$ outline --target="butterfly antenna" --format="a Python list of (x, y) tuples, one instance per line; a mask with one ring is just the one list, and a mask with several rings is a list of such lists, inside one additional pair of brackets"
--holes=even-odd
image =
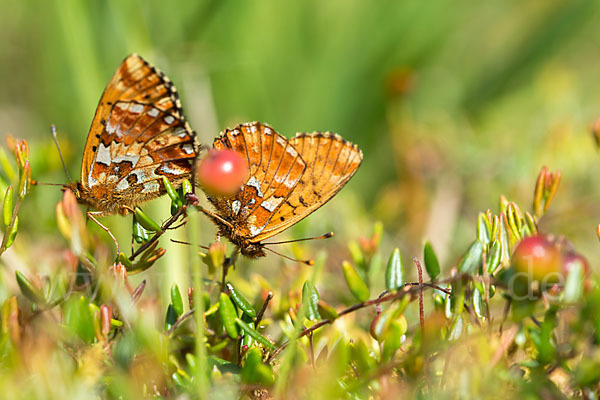
[(264, 249), (269, 251), (284, 258), (294, 262), (297, 262), (310, 266), (314, 265), (314, 260), (311, 259), (307, 260), (303, 260), (295, 259), (291, 257), (287, 256), (272, 249), (265, 247), (264, 248)]
[(333, 237), (335, 233), (331, 232), (315, 237), (298, 239), (283, 241), (275, 242), (261, 243), (264, 245), (275, 245), (291, 243), (304, 241), (313, 240), (327, 239)]
[(58, 186), (62, 187), (66, 186), (64, 184), (50, 183), (43, 182), (39, 182), (35, 180), (32, 180), (31, 183), (33, 185), (51, 186)]
[[(182, 241), (174, 239), (170, 239), (171, 242), (180, 244), (191, 245), (191, 243), (190, 242)], [(197, 246), (203, 249), (208, 250), (209, 250), (209, 247), (201, 245), (199, 245)]]
[(65, 173), (69, 182), (73, 182), (68, 172), (58, 141), (57, 136), (56, 128), (54, 124), (51, 125), (51, 130), (54, 142), (57, 148), (62, 165)]

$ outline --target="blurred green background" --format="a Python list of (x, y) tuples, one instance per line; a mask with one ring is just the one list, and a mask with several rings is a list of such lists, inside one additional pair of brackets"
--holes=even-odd
[[(284, 237), (306, 237), (334, 229), (338, 235), (326, 243), (311, 244), (312, 248), (340, 246), (339, 258), (348, 258), (344, 243), (361, 235), (369, 235), (375, 220), (385, 223), (384, 253), (399, 245), (407, 256), (421, 255), (421, 240), (429, 237), (447, 269), (473, 238), (476, 213), (490, 207), (496, 213), (500, 193), (529, 210), (535, 179), (542, 166), (562, 170), (563, 180), (551, 212), (542, 225), (548, 231), (564, 232), (592, 262), (599, 254), (595, 228), (600, 219), (597, 178), (598, 155), (588, 128), (600, 112), (600, 3), (592, 1), (520, 0), (481, 2), (458, 0), (400, 1), (313, 0), (289, 2), (266, 0), (252, 2), (232, 1), (3, 1), (0, 19), (0, 133), (25, 138), (30, 142), (34, 180), (66, 183), (49, 131), (49, 124), (56, 124), (72, 177), (78, 178), (82, 149), (100, 94), (122, 59), (133, 51), (141, 54), (168, 75), (180, 91), (186, 116), (202, 142), (208, 144), (221, 130), (242, 122), (256, 120), (269, 123), (287, 137), (298, 131), (330, 130), (358, 144), (364, 152), (364, 164), (348, 186), (328, 205)], [(33, 229), (21, 231), (20, 241), (59, 241), (54, 222), (54, 206), (61, 194), (56, 187), (38, 187), (25, 203), (20, 224)], [(107, 223), (126, 241), (131, 220), (112, 216)], [(168, 212), (167, 200), (146, 206), (160, 217)], [(210, 240), (213, 228), (206, 221), (204, 240)], [(172, 251), (163, 263), (170, 266), (177, 254)], [(276, 264), (282, 262), (270, 255), (265, 263)]]

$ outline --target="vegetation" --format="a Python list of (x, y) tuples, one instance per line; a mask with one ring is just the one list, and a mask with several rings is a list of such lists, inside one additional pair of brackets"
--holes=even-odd
[[(600, 129), (588, 130), (599, 111), (596, 40), (600, 6), (590, 1), (525, 3), (516, 1), (483, 3), (455, 1), (359, 3), (346, 1), (281, 3), (274, 0), (251, 3), (182, 1), (168, 6), (159, 1), (90, 3), (69, 1), (3, 3), (0, 31), (5, 40), (0, 53), (0, 125), (7, 142), (0, 150), (0, 193), (4, 194), (0, 251), (0, 389), (8, 398), (387, 398), (398, 397), (457, 398), (479, 397), (596, 398), (600, 388), (600, 294), (596, 267), (598, 214), (594, 140)], [(208, 146), (220, 130), (251, 120), (269, 122), (287, 137), (297, 131), (332, 130), (361, 146), (365, 161), (352, 181), (326, 206), (282, 235), (282, 240), (310, 237), (334, 230), (334, 238), (277, 246), (279, 253), (316, 262), (312, 267), (270, 254), (256, 261), (235, 255), (235, 248), (225, 240), (215, 244), (214, 226), (197, 208), (207, 206), (200, 191), (197, 202), (187, 186), (135, 210), (134, 216), (102, 218), (120, 243), (120, 255), (108, 234), (88, 220), (71, 193), (32, 182), (66, 182), (48, 127), (56, 123), (70, 172), (78, 170), (85, 136), (101, 91), (118, 63), (130, 52), (140, 52), (173, 79), (181, 94), (184, 111), (200, 141)]]

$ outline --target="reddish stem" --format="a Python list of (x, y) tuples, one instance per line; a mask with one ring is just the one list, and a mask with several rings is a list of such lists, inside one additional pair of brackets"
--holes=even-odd
[[(420, 289), (419, 294), (419, 310), (420, 318), (421, 332), (423, 338), (425, 333), (424, 316), (423, 293)], [(417, 268), (418, 273), (419, 287), (422, 288), (423, 284), (422, 269), (422, 267), (419, 261), (415, 256), (413, 260)]]

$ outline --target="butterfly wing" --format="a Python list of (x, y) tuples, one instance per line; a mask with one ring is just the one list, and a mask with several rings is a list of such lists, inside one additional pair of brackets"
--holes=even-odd
[(247, 160), (250, 172), (249, 179), (235, 196), (229, 199), (208, 197), (216, 209), (218, 214), (234, 226), (233, 236), (248, 238), (256, 237), (268, 225), (274, 214), (285, 202), (300, 180), (304, 172), (306, 165), (296, 149), (290, 144), (288, 140), (266, 125), (255, 122), (240, 125), (232, 130), (226, 130), (213, 143), (214, 149), (230, 149), (235, 151)]
[(355, 145), (336, 134), (315, 132), (310, 134), (300, 133), (294, 138), (290, 139), (289, 143), (299, 152), (307, 167), (299, 182), (285, 201), (273, 214), (265, 228), (257, 235), (251, 238), (251, 243), (257, 243), (279, 233), (295, 224), (329, 201), (350, 179), (360, 166), (363, 156), (361, 150)]
[(175, 184), (179, 184), (182, 180), (191, 176), (191, 165), (196, 153), (195, 136), (184, 117), (175, 87), (163, 74), (138, 55), (132, 54), (123, 61), (103, 93), (90, 129), (84, 151), (81, 172), (81, 182), (84, 187), (88, 188), (94, 197), (101, 198), (110, 192), (120, 199), (135, 198), (149, 199), (165, 192), (160, 182), (163, 174)]

